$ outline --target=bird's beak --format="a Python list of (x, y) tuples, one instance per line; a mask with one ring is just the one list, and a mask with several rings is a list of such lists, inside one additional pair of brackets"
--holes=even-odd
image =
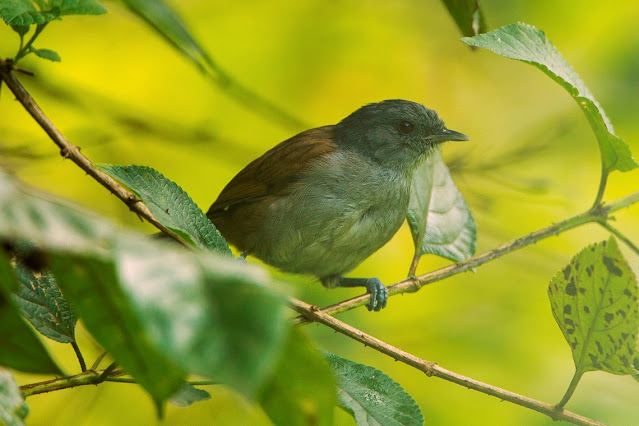
[(469, 141), (470, 139), (469, 137), (459, 132), (445, 128), (437, 134), (431, 135), (428, 138), (428, 140), (434, 142), (457, 141)]

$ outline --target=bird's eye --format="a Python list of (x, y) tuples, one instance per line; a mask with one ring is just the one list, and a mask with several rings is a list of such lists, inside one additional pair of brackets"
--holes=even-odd
[(413, 132), (414, 128), (413, 124), (408, 121), (400, 121), (397, 126), (400, 133), (405, 134), (409, 134)]

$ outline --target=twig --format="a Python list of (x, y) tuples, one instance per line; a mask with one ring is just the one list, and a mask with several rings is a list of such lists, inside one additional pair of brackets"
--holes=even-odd
[(623, 242), (633, 251), (639, 256), (639, 249), (636, 245), (617, 229), (611, 225), (606, 221), (599, 222), (602, 227), (606, 229), (613, 234)]
[[(543, 228), (506, 243), (493, 249), (477, 255), (465, 261), (450, 265), (417, 277), (408, 278), (388, 287), (389, 296), (410, 292), (415, 292), (425, 285), (430, 284), (459, 273), (467, 271), (509, 253), (537, 242), (547, 237), (552, 236), (588, 223), (606, 223), (602, 220), (607, 218), (609, 214), (639, 202), (639, 190), (603, 206), (598, 207)], [(333, 315), (347, 311), (366, 304), (369, 302), (370, 295), (364, 294), (321, 309), (323, 313)], [(293, 319), (296, 324), (308, 323), (308, 319), (301, 317)]]
[(71, 160), (83, 170), (120, 199), (133, 211), (163, 232), (184, 246), (189, 245), (172, 231), (159, 222), (146, 206), (131, 192), (108, 175), (95, 168), (90, 160), (80, 152), (80, 148), (70, 143), (59, 131), (48, 118), (29, 94), (11, 72), (13, 65), (11, 59), (0, 60), (0, 76), (19, 101), (59, 148), (62, 156)]
[[(108, 377), (102, 377), (107, 370), (100, 371), (88, 370), (76, 375), (53, 379), (51, 380), (24, 385), (20, 387), (23, 397), (28, 397), (32, 395), (40, 394), (58, 390), (71, 388), (79, 386), (90, 385), (96, 385), (106, 380)], [(107, 376), (110, 378), (124, 374), (124, 372), (120, 370), (116, 370), (110, 372)]]
[(75, 341), (71, 341), (71, 345), (73, 348), (77, 357), (81, 367), (81, 371), (83, 371), (83, 372), (87, 370), (85, 361), (79, 347)]
[(498, 398), (533, 410), (546, 415), (555, 420), (562, 420), (581, 425), (602, 425), (600, 423), (572, 412), (559, 409), (550, 404), (530, 398), (469, 378), (446, 369), (432, 362), (422, 359), (386, 343), (327, 314), (314, 308), (313, 306), (291, 297), (289, 302), (294, 310), (312, 321), (321, 323), (392, 358), (424, 372), (428, 376), (434, 376)]

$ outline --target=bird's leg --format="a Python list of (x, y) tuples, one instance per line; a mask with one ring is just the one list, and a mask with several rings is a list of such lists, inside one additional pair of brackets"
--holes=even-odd
[(332, 277), (321, 280), (323, 285), (327, 287), (365, 287), (367, 292), (371, 295), (369, 303), (366, 305), (369, 311), (373, 310), (378, 311), (386, 307), (388, 298), (388, 291), (385, 285), (376, 277), (366, 278), (347, 278), (339, 276), (335, 277)]
[(237, 259), (237, 261), (242, 263), (246, 263), (246, 258), (248, 255), (249, 254), (248, 251), (243, 251)]

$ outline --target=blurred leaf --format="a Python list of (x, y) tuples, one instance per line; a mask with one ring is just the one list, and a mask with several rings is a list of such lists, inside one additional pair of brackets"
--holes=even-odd
[(107, 221), (100, 218), (88, 211), (74, 208), (67, 204), (46, 194), (24, 187), (5, 172), (0, 169), (0, 235), (6, 239), (16, 241), (28, 241), (37, 247), (62, 250), (66, 252), (85, 253), (103, 253), (105, 243), (112, 239), (115, 233), (115, 227)]
[(35, 24), (42, 24), (56, 18), (56, 14), (48, 12), (41, 12), (35, 7), (31, 0), (2, 0), (0, 3), (0, 13), (5, 23), (9, 25), (23, 27)]
[(91, 15), (98, 15), (107, 13), (107, 11), (97, 0), (50, 0), (50, 7), (53, 9), (57, 8), (61, 15), (72, 15), (76, 14)]
[(293, 328), (290, 333), (282, 355), (271, 380), (264, 386), (259, 399), (262, 407), (276, 425), (333, 425), (333, 409), (336, 403), (336, 397), (335, 379), (326, 361), (313, 346), (309, 338), (298, 328)]
[(554, 45), (546, 38), (544, 33), (532, 26), (521, 23), (507, 25), (497, 30), (470, 38), (463, 38), (462, 41), (469, 45), (486, 48), (502, 56), (534, 65), (545, 73), (567, 90), (580, 106), (584, 112), (597, 138), (601, 154), (604, 176), (614, 170), (629, 171), (639, 166), (635, 161), (627, 144), (614, 134), (613, 128), (607, 116), (592, 94), (572, 68), (561, 55)]
[(29, 51), (33, 52), (35, 55), (41, 58), (56, 62), (60, 62), (62, 60), (61, 59), (57, 52), (54, 51), (49, 49), (37, 49), (30, 46)]
[(425, 422), (419, 407), (411, 396), (395, 381), (377, 369), (348, 360), (329, 353), (324, 353), (331, 367), (337, 377), (339, 402), (342, 408), (353, 415), (359, 426), (368, 425), (372, 426), (387, 425), (422, 426)]
[(49, 271), (44, 271), (38, 278), (18, 260), (15, 269), (20, 285), (14, 296), (14, 300), (24, 317), (43, 335), (61, 343), (69, 343), (75, 341), (75, 327), (76, 319), (69, 305), (57, 285), (55, 279)]
[(453, 181), (449, 171), (442, 159), (441, 154), (437, 151), (432, 154), (416, 169), (411, 186), (411, 193), (407, 217), (416, 249), (415, 254), (409, 275), (414, 275), (418, 260), (424, 254), (434, 254), (457, 262), (468, 258), (475, 253), (476, 231), (475, 222), (468, 206)]
[(70, 254), (52, 255), (52, 270), (65, 294), (72, 303), (75, 310), (81, 317), (86, 327), (107, 351), (111, 354), (127, 373), (131, 374), (144, 389), (152, 396), (158, 407), (182, 386), (184, 374), (161, 350), (159, 345), (150, 338), (144, 327), (144, 321), (139, 318), (134, 305), (119, 283), (118, 272), (112, 263), (107, 260)]
[(0, 367), (0, 424), (8, 426), (20, 426), (25, 425), (23, 421), (29, 413), (29, 409), (24, 400), (17, 384), (11, 372), (7, 369)]
[(185, 382), (180, 389), (174, 394), (169, 398), (169, 403), (175, 406), (180, 407), (186, 407), (193, 404), (193, 403), (211, 399), (211, 395), (206, 391), (202, 389), (197, 388)]
[(42, 374), (63, 374), (51, 358), (44, 346), (29, 326), (23, 320), (12, 301), (11, 290), (16, 283), (14, 271), (4, 253), (0, 252), (0, 365), (26, 372)]
[(103, 171), (126, 186), (142, 200), (160, 222), (170, 229), (194, 243), (198, 248), (207, 248), (224, 255), (233, 256), (226, 242), (212, 223), (192, 200), (184, 190), (155, 170), (145, 166), (120, 166), (105, 164), (97, 164), (97, 168)]
[(607, 240), (587, 247), (575, 256), (568, 265), (553, 277), (548, 288), (548, 292), (554, 316), (571, 348), (576, 370), (578, 375), (588, 371), (599, 370), (622, 375), (629, 374), (639, 381), (639, 354), (636, 341), (639, 331), (639, 306), (637, 301), (639, 296), (636, 277), (619, 251), (615, 238)]
[(483, 11), (480, 7), (478, 0), (442, 0), (442, 1), (446, 7), (464, 36), (475, 36), (486, 31), (487, 27)]

